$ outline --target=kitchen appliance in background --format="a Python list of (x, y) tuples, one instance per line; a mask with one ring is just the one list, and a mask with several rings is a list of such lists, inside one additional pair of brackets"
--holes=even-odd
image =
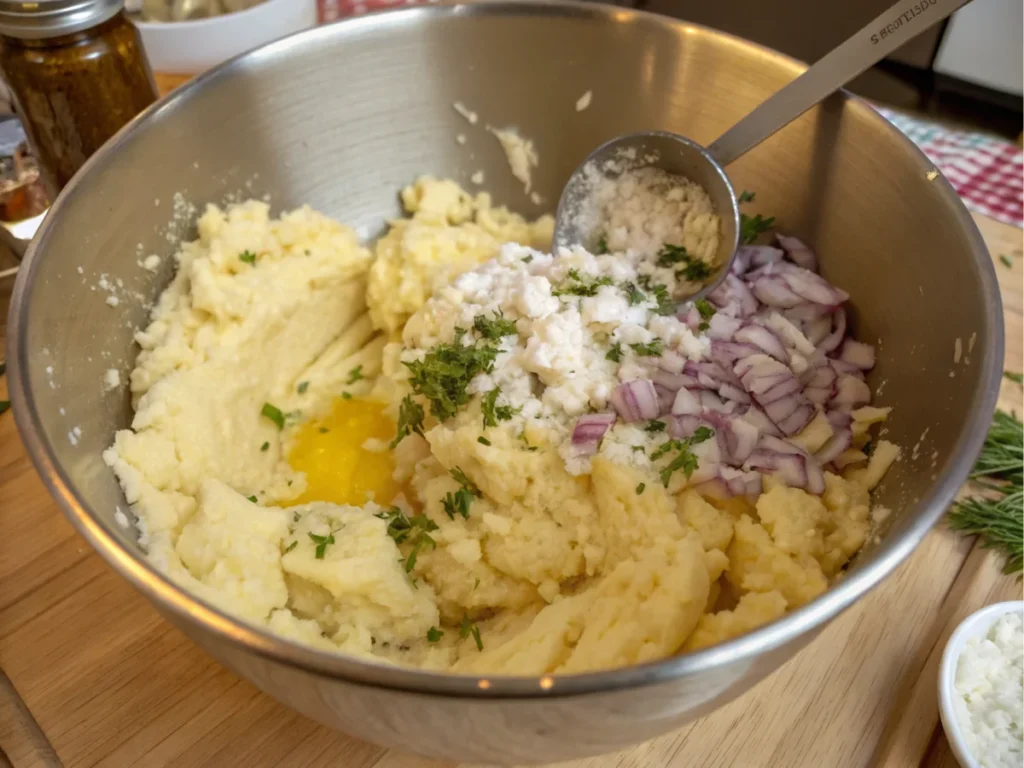
[[(1014, 139), (1021, 132), (1022, 10), (1021, 0), (975, 0), (944, 23), (918, 35), (883, 62), (854, 81), (848, 89), (861, 96), (899, 108), (967, 122)], [(807, 62), (814, 62), (885, 9), (897, 5), (891, 0), (861, 0), (856, 3), (823, 3), (818, 0), (776, 0), (768, 6), (758, 0), (727, 0), (713, 4), (698, 0), (619, 0), (615, 3), (659, 13), (716, 28), (765, 45)], [(922, 3), (902, 0), (908, 9)]]

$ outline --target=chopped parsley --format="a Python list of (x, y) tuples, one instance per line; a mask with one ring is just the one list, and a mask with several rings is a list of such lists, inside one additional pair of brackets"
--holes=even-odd
[(682, 263), (683, 268), (675, 272), (677, 276), (682, 275), (687, 281), (698, 282), (706, 279), (712, 273), (709, 265), (693, 256), (682, 246), (665, 244), (658, 254), (657, 265), (661, 267), (671, 267)]
[(632, 452), (637, 452), (644, 453), (646, 448), (642, 445), (633, 445), (629, 447), (634, 451)]
[(641, 495), (644, 491), (646, 486), (645, 483), (642, 482), (637, 485), (635, 490), (636, 494), (637, 495)]
[(341, 393), (343, 394), (341, 395), (343, 399), (348, 400), (352, 399), (352, 394), (346, 391)]
[(279, 430), (283, 429), (285, 425), (285, 415), (280, 409), (269, 403), (265, 402), (262, 407), (261, 411), (261, 415), (271, 420), (277, 426)]
[(648, 433), (657, 433), (665, 431), (666, 427), (666, 423), (664, 421), (656, 420), (652, 420), (644, 427), (644, 431)]
[(681, 274), (688, 282), (700, 282), (705, 280), (711, 275), (712, 271), (706, 262), (698, 260), (694, 260), (686, 265), (683, 269), (676, 272), (677, 277)]
[(770, 230), (775, 221), (774, 217), (765, 218), (758, 214), (752, 217), (740, 213), (740, 240), (741, 244), (749, 244), (754, 242), (759, 235)]
[(351, 385), (364, 378), (362, 371), (363, 365), (358, 365), (349, 372), (346, 384)]
[(524, 444), (527, 450), (531, 452), (534, 452), (538, 450), (537, 446), (530, 445), (530, 444), (524, 432), (520, 432), (518, 437)]
[(698, 299), (694, 304), (701, 318), (699, 326), (699, 331), (706, 331), (709, 327), (709, 320), (716, 314), (716, 310), (712, 304), (705, 299)]
[(491, 446), (492, 444), (490, 440), (483, 436), (479, 436), (477, 439), (477, 443), (487, 446)]
[(1012, 257), (1006, 254), (1001, 254), (999, 257), (1000, 262), (1006, 267), (1012, 269), (1013, 265), (1013, 261)]
[(293, 540), (284, 550), (283, 554), (286, 554), (295, 549), (298, 544), (298, 540)]
[(660, 471), (660, 477), (664, 486), (668, 487), (672, 476), (677, 470), (682, 470), (688, 480), (698, 467), (697, 457), (691, 451), (691, 446), (704, 442), (712, 437), (715, 433), (710, 428), (702, 426), (697, 428), (692, 436), (684, 440), (670, 440), (663, 444), (651, 454), (651, 459), (655, 460), (673, 451), (677, 451), (676, 456)]
[(393, 449), (406, 437), (414, 433), (423, 436), (423, 423), (425, 416), (424, 408), (413, 399), (411, 395), (406, 395), (401, 402), (399, 409), (398, 425), (396, 437), (392, 441), (389, 447)]
[(474, 496), (481, 499), (483, 495), (476, 484), (471, 481), (461, 468), (455, 466), (450, 472), (451, 477)]
[(485, 394), (481, 404), (484, 426), (487, 427), (496, 427), (499, 421), (506, 421), (511, 419), (520, 409), (516, 409), (509, 405), (497, 405), (497, 399), (500, 394), (500, 388), (496, 387)]
[(246, 498), (252, 503), (257, 503), (257, 498), (255, 495), (251, 495)]
[(753, 202), (755, 199), (755, 193), (745, 190), (740, 193), (738, 197), (738, 203), (741, 204), (749, 202)]
[(250, 265), (254, 265), (256, 260), (256, 254), (248, 250), (244, 250), (239, 256), (239, 260), (245, 263)]
[(622, 289), (626, 294), (630, 306), (634, 306), (642, 303), (647, 300), (647, 295), (632, 282), (627, 282), (622, 285)]
[(596, 242), (595, 249), (595, 255), (601, 255), (609, 253), (609, 249), (606, 234), (601, 234)]
[(375, 516), (388, 522), (387, 532), (397, 545), (408, 542), (413, 546), (410, 552), (403, 562), (406, 572), (411, 572), (415, 565), (418, 554), (425, 547), (433, 550), (436, 546), (436, 541), (428, 534), (439, 529), (437, 524), (423, 514), (408, 516), (398, 507), (394, 507), (386, 512), (377, 513)]
[(265, 442), (261, 445), (260, 450), (262, 452), (266, 452), (268, 451), (270, 446), (269, 442)]
[(10, 409), (11, 405), (10, 401), (6, 400), (2, 400), (0, 403), (0, 414), (4, 413)]
[(483, 645), (479, 629), (475, 622), (471, 622), (467, 613), (460, 624), (459, 631), (460, 638), (465, 639), (472, 635), (478, 651), (483, 651)]
[(1024, 384), (1024, 374), (1019, 373), (1015, 372), (1007, 371), (1003, 373), (1005, 378), (1018, 384)]
[(479, 342), (469, 345), (462, 344), (465, 329), (457, 329), (452, 343), (441, 343), (429, 350), (422, 361), (408, 361), (404, 363), (409, 369), (411, 374), (410, 383), (414, 392), (427, 398), (430, 403), (430, 411), (442, 423), (455, 415), (460, 407), (469, 402), (468, 385), (478, 373), (491, 373), (498, 352), (497, 347), (487, 342)]
[(320, 427), (318, 430), (319, 434), (326, 434), (330, 431), (329, 428), (325, 427)]
[(617, 363), (621, 362), (623, 353), (622, 344), (616, 341), (610, 348), (604, 359)]
[(474, 497), (481, 498), (482, 494), (479, 489), (465, 474), (458, 466), (450, 471), (451, 476), (462, 486), (456, 493), (448, 492), (442, 502), (443, 509), (450, 519), (454, 519), (456, 514), (468, 520), (471, 503)]
[(335, 544), (333, 531), (326, 536), (308, 533), (309, 537), (316, 546), (315, 551), (315, 559), (323, 560), (328, 546)]
[(308, 389), (309, 385), (309, 381), (303, 381), (298, 384), (297, 389), (298, 394), (304, 394)]
[(628, 345), (638, 356), (645, 357), (656, 357), (661, 355), (664, 351), (664, 344), (661, 339), (657, 338), (648, 343), (636, 343)]
[(426, 637), (428, 643), (436, 643), (440, 641), (444, 634), (445, 633), (441, 630), (433, 626), (429, 628)]
[(524, 263), (528, 264), (532, 262), (534, 258), (532, 254), (528, 254), (520, 260)]
[(515, 320), (505, 319), (500, 310), (494, 318), (488, 318), (483, 315), (478, 315), (474, 320), (473, 328), (483, 337), (489, 340), (496, 341), (503, 337), (511, 335), (516, 335), (517, 332)]
[(653, 294), (658, 306), (654, 310), (656, 314), (664, 316), (672, 315), (676, 313), (677, 305), (671, 296), (666, 286), (652, 281), (649, 276), (645, 275), (640, 277), (640, 283), (645, 289)]
[(581, 276), (577, 269), (570, 269), (566, 280), (557, 288), (552, 290), (552, 296), (574, 295), (584, 297), (591, 297), (596, 295), (600, 287), (606, 285), (613, 285), (612, 277), (604, 276), (590, 280)]

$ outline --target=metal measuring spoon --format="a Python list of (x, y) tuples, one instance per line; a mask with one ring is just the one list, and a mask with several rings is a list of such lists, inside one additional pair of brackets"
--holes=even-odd
[(580, 213), (585, 209), (592, 186), (594, 171), (614, 177), (620, 170), (653, 165), (669, 173), (683, 176), (700, 185), (707, 191), (722, 221), (722, 235), (715, 261), (720, 266), (697, 293), (685, 298), (693, 300), (704, 297), (718, 286), (728, 273), (738, 245), (740, 217), (736, 195), (724, 168), (915, 36), (950, 15), (970, 0), (913, 0), (889, 9), (821, 59), (795, 80), (783, 87), (706, 148), (680, 135), (667, 132), (642, 132), (617, 137), (594, 150), (571, 176), (560, 199), (555, 221), (554, 242), (555, 247), (577, 244), (595, 245), (587, 241), (596, 233), (580, 230)]

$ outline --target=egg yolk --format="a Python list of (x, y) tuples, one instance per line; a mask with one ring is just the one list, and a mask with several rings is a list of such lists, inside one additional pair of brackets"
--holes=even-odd
[(387, 444), (395, 435), (395, 423), (385, 414), (385, 404), (372, 400), (353, 398), (338, 400), (330, 414), (323, 419), (307, 422), (299, 430), (288, 457), (292, 469), (306, 473), (307, 487), (303, 494), (289, 503), (298, 504), (321, 501), (343, 504), (361, 505), (370, 500), (383, 505), (389, 504), (401, 489), (393, 480), (394, 462), (391, 450), (373, 451), (364, 448), (365, 441), (373, 439)]

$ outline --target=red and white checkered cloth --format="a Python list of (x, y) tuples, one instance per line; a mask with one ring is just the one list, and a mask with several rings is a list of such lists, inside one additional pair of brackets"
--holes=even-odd
[[(878, 108), (879, 112), (918, 145), (952, 185), (969, 209), (1018, 227), (1024, 226), (1024, 153), (1014, 144), (988, 135), (951, 130), (883, 108)], [(321, 22), (327, 22), (348, 16), (394, 7), (423, 4), (431, 0), (319, 0)]]
[(969, 209), (1017, 227), (1024, 227), (1024, 152), (1013, 143), (985, 134), (953, 130), (884, 108), (878, 108), (884, 116), (919, 146), (951, 184)]

